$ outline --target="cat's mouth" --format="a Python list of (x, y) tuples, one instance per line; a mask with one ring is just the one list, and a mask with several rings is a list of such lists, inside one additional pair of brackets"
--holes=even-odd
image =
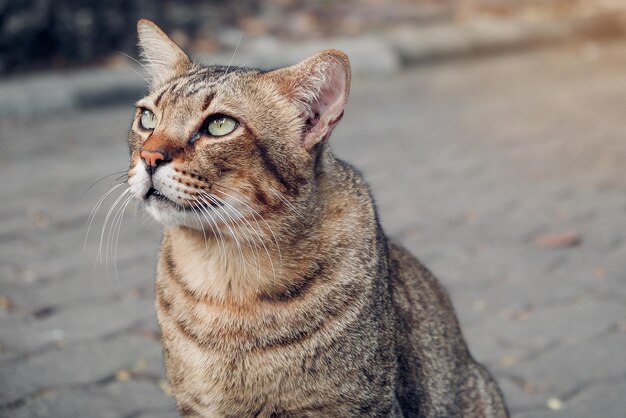
[(153, 187), (151, 187), (148, 191), (144, 196), (144, 200), (147, 200), (151, 198), (158, 200), (164, 201), (168, 203), (175, 204), (173, 201), (164, 195), (159, 191)]
[(144, 201), (149, 201), (152, 199), (157, 202), (161, 202), (176, 208), (177, 210), (190, 211), (200, 208), (204, 206), (209, 206), (215, 208), (222, 206), (220, 202), (203, 200), (201, 201), (190, 202), (190, 204), (181, 204), (177, 203), (153, 187), (151, 187), (148, 191), (144, 196)]

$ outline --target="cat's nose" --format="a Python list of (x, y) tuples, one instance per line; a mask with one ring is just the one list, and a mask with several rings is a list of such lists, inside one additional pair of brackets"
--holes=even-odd
[(142, 150), (140, 154), (141, 159), (144, 161), (147, 170), (150, 175), (154, 174), (154, 173), (159, 165), (164, 163), (170, 161), (169, 155), (166, 151), (162, 150)]

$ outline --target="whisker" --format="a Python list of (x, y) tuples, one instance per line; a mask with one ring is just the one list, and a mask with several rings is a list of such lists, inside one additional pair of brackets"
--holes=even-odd
[[(125, 170), (121, 170), (107, 175), (101, 178), (95, 182), (90, 185), (83, 193), (79, 199), (80, 202), (90, 190), (99, 183), (108, 178), (115, 175), (127, 172)], [(113, 180), (112, 184), (124, 177), (128, 175), (126, 174), (125, 175), (117, 178)]]
[(136, 74), (140, 77), (148, 84), (150, 84), (150, 82), (147, 78), (137, 71), (128, 65), (127, 64), (127, 68), (134, 72)]
[(235, 241), (238, 250), (242, 261), (242, 264), (245, 265), (245, 258), (243, 254), (242, 248), (237, 237), (237, 236), (224, 217), (220, 214), (218, 210), (213, 210), (210, 204), (206, 200), (203, 196), (198, 196), (202, 199), (203, 199), (205, 204), (207, 204), (207, 208), (211, 208), (212, 211), (221, 219), (224, 224), (228, 229), (232, 236)]
[(156, 220), (152, 217), (147, 214), (147, 213), (143, 213), (144, 217), (142, 222), (142, 226), (145, 226), (150, 227), (156, 223)]
[[(133, 57), (120, 51), (116, 51), (125, 57), (130, 58), (130, 59), (138, 64), (149, 73), (152, 78), (155, 79), (154, 74), (149, 67), (144, 64)], [(150, 81), (146, 79), (143, 75), (140, 74), (135, 71), (135, 72), (143, 78), (146, 82), (150, 83)], [(129, 67), (130, 69), (134, 71), (130, 66)]]
[[(198, 205), (196, 206), (200, 212), (207, 221), (218, 243), (218, 247), (221, 249), (220, 256), (220, 262), (224, 264), (224, 261), (227, 257), (224, 240), (223, 236), (213, 217), (203, 201), (203, 205)], [(213, 226), (215, 223), (215, 227)]]
[(229, 208), (240, 218), (248, 224), (244, 225), (251, 239), (252, 244), (254, 244), (255, 257), (257, 262), (257, 290), (259, 285), (261, 281), (261, 262), (260, 258), (259, 245), (255, 239), (251, 235), (251, 230), (258, 238), (258, 242), (260, 243), (268, 257), (269, 262), (272, 270), (274, 281), (276, 276), (272, 258), (271, 258), (263, 241), (259, 233), (245, 217), (241, 212), (227, 202), (222, 199), (220, 199), (225, 207), (225, 208)]
[[(155, 69), (157, 68), (156, 63), (157, 65), (157, 62), (153, 60), (150, 56), (146, 54), (142, 57), (147, 60), (150, 65), (150, 67), (148, 68)], [(158, 74), (157, 74), (152, 71), (150, 71), (153, 81), (158, 80), (159, 80)]]
[(117, 252), (119, 241), (123, 219), (126, 209), (133, 199), (133, 195), (129, 195), (126, 200), (121, 211), (121, 215), (118, 222), (117, 232), (117, 236), (115, 238), (114, 253), (113, 257), (114, 269), (115, 274), (117, 283), (120, 284), (119, 277), (117, 267)]
[(277, 196), (290, 210), (303, 219), (306, 219), (284, 196), (280, 192), (276, 190), (269, 186), (269, 190)]
[(96, 264), (98, 261), (102, 263), (103, 260), (102, 255), (102, 246), (105, 232), (108, 221), (114, 209), (126, 194), (130, 192), (130, 188), (127, 188), (120, 194), (111, 207), (107, 213), (103, 225), (100, 238), (100, 242), (98, 251), (98, 255), (96, 259)]
[(252, 212), (255, 221), (260, 229), (262, 229), (258, 222), (257, 217), (261, 219), (267, 227), (271, 234), (279, 255), (279, 262), (282, 267), (282, 255), (278, 241), (276, 236), (269, 224), (261, 214), (243, 200), (244, 198), (237, 190), (222, 185), (221, 187), (225, 187), (229, 190), (238, 195), (242, 198), (241, 200), (227, 193), (222, 190), (216, 190), (216, 191), (225, 195), (245, 206)]
[(241, 32), (240, 36), (230, 60), (224, 75), (220, 78), (218, 82), (222, 81), (228, 75), (228, 71), (230, 68), (235, 57), (243, 37), (243, 32)]
[(133, 216), (137, 216), (140, 204), (139, 200), (136, 199), (134, 202), (135, 202), (135, 204), (133, 208)]
[(124, 185), (124, 183), (121, 183), (109, 188), (98, 201), (92, 210), (87, 220), (88, 225), (84, 240), (83, 251), (85, 251), (86, 246), (89, 234), (94, 220), (101, 206), (109, 195), (115, 191), (115, 190)]
[(195, 205), (192, 201), (191, 206), (191, 208), (195, 215), (198, 220), (200, 227), (201, 227), (204, 239), (205, 246), (205, 250), (208, 254), (208, 241), (206, 233), (204, 226), (204, 224), (201, 219), (199, 213), (195, 210)]
[[(119, 217), (124, 213), (122, 211), (125, 207), (125, 205), (131, 196), (127, 196), (121, 202), (116, 209), (110, 225), (109, 231), (107, 237), (105, 252), (105, 269), (108, 276), (109, 272), (109, 254), (110, 252), (113, 259), (114, 251), (113, 245)], [(119, 280), (118, 283), (119, 286)]]
[[(276, 280), (276, 272), (274, 267), (273, 260), (266, 245), (265, 245), (263, 237), (259, 233), (242, 213), (233, 206), (224, 200), (216, 196), (215, 197), (221, 204), (235, 212), (235, 214), (245, 221), (249, 225), (245, 228), (249, 231), (253, 231), (257, 237), (263, 248), (266, 254), (272, 270), (274, 280)], [(254, 240), (256, 248), (258, 248), (258, 244)], [(260, 229), (260, 226), (257, 221), (257, 225)]]
[[(231, 77), (244, 68), (248, 65), (250, 61), (246, 61), (241, 65), (236, 68), (230, 75)], [(215, 84), (219, 84), (224, 79), (226, 75), (222, 75), (215, 83)]]
[[(254, 231), (259, 239), (259, 241), (264, 246), (262, 238), (245, 217), (234, 207), (215, 195), (214, 194), (212, 200), (219, 203), (221, 202), (224, 207), (226, 215), (234, 222), (241, 226), (243, 232), (247, 232), (249, 238), (245, 240), (253, 251), (257, 266), (257, 287), (260, 283), (261, 279), (261, 275), (260, 254), (258, 250), (258, 244), (252, 235), (250, 231)], [(237, 219), (230, 215), (227, 209), (230, 208), (239, 219)], [(274, 271), (271, 258), (268, 252), (268, 257)], [(249, 227), (244, 224), (242, 220), (248, 223)]]

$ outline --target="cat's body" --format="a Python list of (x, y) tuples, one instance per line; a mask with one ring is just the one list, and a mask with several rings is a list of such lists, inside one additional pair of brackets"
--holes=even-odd
[[(130, 135), (132, 166), (130, 176), (131, 192), (146, 200), (150, 213), (167, 225), (157, 273), (157, 308), (169, 381), (183, 417), (507, 417), (500, 392), (488, 373), (470, 357), (448, 297), (430, 273), (400, 245), (385, 238), (368, 188), (358, 172), (332, 155), (326, 140), (343, 113), (350, 78), (347, 58), (337, 51), (326, 51), (294, 67), (267, 73), (245, 71), (229, 77), (223, 67), (203, 68), (194, 66), (174, 48), (168, 67), (176, 69), (169, 77), (165, 75), (142, 104)], [(201, 122), (212, 114), (236, 116), (236, 128), (209, 135)], [(139, 27), (144, 49), (154, 59), (152, 48), (165, 35), (145, 20)], [(143, 115), (147, 107), (160, 109), (144, 123)], [(165, 37), (160, 49), (174, 47)], [(220, 118), (220, 128), (229, 124)]]

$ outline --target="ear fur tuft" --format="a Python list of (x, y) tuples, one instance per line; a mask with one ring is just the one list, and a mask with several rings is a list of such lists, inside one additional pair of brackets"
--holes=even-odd
[(144, 19), (138, 21), (137, 27), (139, 42), (140, 54), (146, 64), (152, 78), (151, 87), (155, 88), (167, 81), (189, 69), (191, 62), (186, 54), (155, 24), (151, 21)]

